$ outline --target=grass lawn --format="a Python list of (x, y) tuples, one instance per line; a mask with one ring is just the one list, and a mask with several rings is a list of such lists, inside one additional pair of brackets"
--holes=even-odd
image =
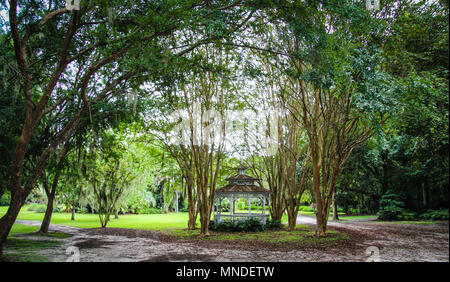
[[(171, 228), (186, 228), (188, 220), (188, 213), (184, 212), (179, 213), (135, 215), (133, 214), (119, 215), (119, 219), (114, 219), (114, 216), (111, 216), (111, 220), (106, 227), (144, 229), (161, 230)], [(66, 225), (83, 228), (96, 228), (101, 227), (98, 215), (96, 214), (76, 214), (74, 222), (71, 219), (71, 213), (53, 213), (51, 223), (54, 224)], [(37, 213), (33, 211), (27, 211), (27, 206), (25, 205), (21, 210), (17, 218), (19, 220), (33, 220), (42, 221), (44, 217), (44, 213)], [(0, 216), (2, 216), (6, 211), (8, 207), (0, 207)]]
[(15, 223), (12, 228), (7, 239), (4, 249), (5, 258), (10, 261), (29, 262), (47, 262), (51, 259), (39, 253), (39, 251), (55, 247), (63, 243), (59, 240), (51, 239), (47, 237), (62, 238), (70, 235), (57, 232), (44, 235), (38, 235), (40, 239), (24, 239), (20, 238), (21, 235), (30, 234), (37, 235), (36, 233), (40, 227), (36, 226), (31, 226)]

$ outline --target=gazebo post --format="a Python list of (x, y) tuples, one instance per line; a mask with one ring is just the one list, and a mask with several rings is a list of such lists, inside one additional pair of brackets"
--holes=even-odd
[(216, 198), (214, 202), (213, 207), (214, 213), (213, 211), (214, 217), (214, 223), (217, 223), (218, 211), (219, 213), (218, 200), (221, 198)]
[(266, 195), (263, 195), (264, 200), (263, 201), (263, 209), (262, 207), (263, 211), (263, 214), (265, 214), (265, 207)]
[(232, 194), (230, 197), (230, 217), (233, 222), (234, 207), (234, 197)]

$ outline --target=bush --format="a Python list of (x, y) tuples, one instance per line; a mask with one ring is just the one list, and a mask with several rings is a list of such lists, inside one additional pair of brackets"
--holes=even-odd
[(403, 209), (404, 203), (397, 194), (391, 193), (392, 192), (387, 192), (386, 194), (382, 196), (379, 203), (380, 205), (380, 209), (378, 213), (377, 214), (379, 220), (385, 220), (389, 221), (398, 220), (403, 220), (403, 218), (406, 213), (407, 212)]
[(309, 207), (311, 206), (300, 206), (299, 209), (299, 211), (308, 212), (314, 212), (315, 210), (316, 209)]
[(251, 218), (246, 220), (234, 221), (228, 220), (220, 222), (222, 223), (215, 224), (214, 221), (211, 221), (209, 227), (212, 230), (222, 232), (258, 232), (263, 231), (267, 229), (280, 229), (282, 226), (281, 221), (277, 220), (272, 221), (270, 220), (266, 222), (266, 225), (257, 219)]
[(425, 212), (419, 215), (418, 218), (422, 220), (448, 220), (449, 218), (449, 211), (445, 209), (442, 209), (438, 210), (428, 210)]
[(217, 224), (213, 221), (210, 222), (209, 229), (216, 231), (223, 232), (230, 232), (235, 230), (235, 223), (230, 220), (225, 220), (227, 221), (223, 221)]
[(6, 193), (0, 198), (0, 206), (9, 206), (10, 200), (10, 195)]
[(46, 205), (43, 204), (31, 203), (27, 209), (27, 211), (33, 211), (39, 213), (45, 213), (46, 209)]
[(260, 220), (251, 218), (250, 219), (242, 221), (238, 221), (236, 224), (236, 231), (251, 232), (259, 232), (265, 230), (265, 226)]
[(282, 227), (281, 220), (268, 220), (266, 223), (265, 228), (268, 229), (281, 229)]
[(160, 209), (147, 207), (140, 207), (136, 209), (136, 213), (139, 214), (160, 214), (164, 213), (164, 211)]

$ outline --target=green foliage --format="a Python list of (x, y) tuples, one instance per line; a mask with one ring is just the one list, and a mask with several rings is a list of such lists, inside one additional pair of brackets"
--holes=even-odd
[(441, 209), (437, 210), (428, 210), (425, 212), (419, 215), (418, 218), (421, 220), (448, 220), (449, 218), (449, 210), (447, 209)]
[(162, 209), (146, 207), (140, 207), (136, 209), (136, 214), (162, 214), (165, 212)]
[(10, 196), (8, 192), (7, 194), (3, 194), (0, 198), (0, 206), (8, 206), (10, 202)]
[(217, 224), (211, 221), (208, 229), (220, 232), (258, 232), (263, 231), (269, 229), (278, 229), (282, 228), (281, 220), (268, 220), (265, 225), (264, 223), (257, 219), (251, 218), (250, 219), (234, 221), (228, 220), (223, 221)]
[(274, 229), (281, 229), (282, 227), (282, 225), (281, 220), (268, 220), (265, 225), (265, 229), (273, 230)]
[(299, 209), (299, 211), (308, 212), (314, 212), (315, 209), (310, 207), (311, 206), (300, 206)]
[(404, 215), (406, 211), (403, 209), (404, 203), (397, 194), (391, 193), (393, 192), (389, 192), (382, 196), (382, 197), (380, 201), (380, 209), (378, 213), (377, 214), (379, 220), (386, 220), (390, 221), (395, 220), (402, 220)]
[(43, 204), (31, 203), (28, 207), (27, 211), (33, 211), (37, 213), (45, 213), (46, 209), (46, 205)]

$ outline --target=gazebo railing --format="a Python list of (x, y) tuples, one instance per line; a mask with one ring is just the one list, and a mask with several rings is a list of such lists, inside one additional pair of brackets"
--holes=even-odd
[(224, 221), (225, 220), (229, 220), (233, 221), (236, 220), (249, 219), (251, 218), (259, 220), (263, 223), (265, 224), (270, 218), (270, 214), (258, 214), (252, 213), (254, 214), (242, 213), (236, 213), (232, 214), (215, 214), (214, 217), (214, 222), (216, 223), (220, 223)]

